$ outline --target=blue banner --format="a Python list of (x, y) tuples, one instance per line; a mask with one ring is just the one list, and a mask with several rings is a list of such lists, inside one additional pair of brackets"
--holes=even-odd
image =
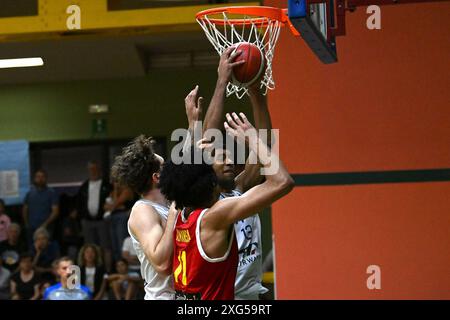
[(30, 185), (29, 147), (28, 141), (21, 140), (17, 141), (0, 142), (0, 197), (5, 201), (6, 205), (13, 205), (22, 204), (25, 196), (29, 189)]

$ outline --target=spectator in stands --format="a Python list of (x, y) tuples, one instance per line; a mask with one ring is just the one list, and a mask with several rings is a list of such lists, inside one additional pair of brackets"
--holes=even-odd
[(52, 235), (54, 227), (53, 223), (58, 216), (59, 215), (58, 200), (56, 192), (51, 188), (47, 186), (47, 177), (46, 172), (42, 170), (35, 171), (34, 180), (34, 185), (26, 195), (22, 211), (24, 224), (28, 231), (28, 241), (31, 247), (33, 233), (39, 228), (46, 228)]
[(38, 273), (39, 272), (44, 280), (50, 280), (53, 278), (52, 271), (52, 262), (59, 257), (59, 247), (56, 242), (50, 241), (49, 234), (45, 228), (40, 228), (35, 231), (33, 238), (34, 240), (34, 244), (32, 249), (32, 253), (34, 257), (33, 261), (33, 265)]
[(89, 288), (93, 295), (93, 300), (101, 300), (106, 292), (106, 288), (107, 284), (106, 277), (107, 277), (105, 269), (102, 264), (102, 261), (100, 249), (94, 244), (85, 244), (80, 250), (78, 260), (78, 264), (80, 268), (81, 274), (81, 284)]
[(7, 231), (11, 222), (10, 218), (9, 217), (6, 213), (6, 209), (4, 200), (2, 199), (0, 199), (0, 241), (3, 241), (7, 239)]
[(40, 296), (43, 297), (46, 289), (58, 283), (58, 263), (59, 259), (52, 261), (51, 268), (51, 273), (47, 273), (45, 277), (41, 279), (41, 284), (39, 288)]
[(88, 300), (92, 298), (92, 295), (89, 289), (85, 286), (80, 284), (72, 283), (68, 282), (69, 278), (72, 274), (71, 266), (73, 265), (73, 261), (68, 257), (62, 257), (56, 261), (57, 272), (60, 282), (54, 285), (47, 288), (44, 293), (44, 300)]
[(21, 237), (21, 226), (15, 223), (11, 223), (7, 231), (7, 240), (0, 242), (0, 256), (3, 260), (4, 267), (8, 269), (12, 273), (16, 271), (19, 265), (19, 258), (21, 254), (28, 250), (25, 243)]
[(131, 208), (133, 204), (134, 196), (133, 192), (128, 188), (117, 183), (113, 184), (113, 189), (110, 195), (111, 201), (106, 203), (104, 206), (105, 211), (111, 212), (111, 223), (110, 230), (111, 234), (113, 258), (116, 261), (121, 258), (123, 241), (129, 236), (128, 231), (127, 224)]
[(11, 287), (11, 299), (16, 300), (35, 300), (39, 299), (40, 295), (39, 287), (40, 285), (40, 278), (38, 274), (34, 271), (33, 266), (33, 256), (29, 253), (25, 253), (20, 256), (19, 271), (13, 274), (10, 281)]
[(102, 179), (99, 164), (91, 160), (87, 165), (89, 178), (83, 184), (80, 188), (77, 195), (77, 209), (82, 221), (82, 230), (85, 243), (93, 243), (99, 246), (103, 249), (104, 259), (107, 271), (111, 268), (112, 264), (111, 249), (111, 242), (109, 230), (109, 222), (104, 219), (104, 205), (111, 191), (111, 187), (107, 179)]
[(78, 250), (83, 243), (83, 239), (81, 230), (81, 226), (79, 222), (77, 210), (74, 209), (70, 211), (69, 216), (64, 219), (62, 225), (62, 236), (61, 243), (63, 254), (68, 255), (71, 259), (76, 260), (78, 252)]
[(135, 298), (136, 293), (137, 285), (141, 279), (138, 273), (129, 271), (128, 266), (128, 262), (124, 259), (119, 259), (116, 263), (116, 269), (117, 273), (109, 275), (108, 278), (116, 300), (131, 300)]
[(10, 297), (9, 287), (10, 275), (11, 275), (10, 271), (2, 266), (2, 260), (0, 256), (0, 300), (8, 300)]
[(124, 240), (122, 248), (122, 258), (126, 260), (128, 262), (130, 271), (140, 273), (140, 262), (132, 244), (132, 241), (130, 236), (129, 236)]
[(130, 235), (123, 241), (122, 252), (122, 258), (128, 262), (129, 266), (129, 271), (134, 272), (141, 277), (141, 280), (135, 284), (137, 284), (137, 292), (136, 299), (144, 299), (145, 294), (144, 289), (145, 282), (142, 278), (140, 268), (141, 270), (141, 265), (135, 250), (133, 246), (132, 241)]

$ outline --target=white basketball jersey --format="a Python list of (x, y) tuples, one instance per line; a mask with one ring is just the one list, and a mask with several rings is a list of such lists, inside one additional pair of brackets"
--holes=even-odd
[[(174, 291), (173, 287), (172, 276), (165, 276), (158, 274), (146, 256), (141, 245), (132, 233), (128, 223), (128, 229), (132, 242), (134, 248), (141, 265), (140, 269), (142, 277), (145, 282), (145, 300), (174, 300)], [(169, 208), (142, 198), (136, 202), (134, 206), (140, 204), (144, 204), (153, 207), (164, 221), (167, 221), (168, 213)]]
[[(238, 244), (239, 259), (235, 285), (235, 299), (240, 300), (255, 300), (259, 299), (259, 295), (269, 291), (261, 285), (262, 275), (262, 256), (261, 233), (261, 225), (259, 215), (256, 214), (241, 221), (235, 222), (235, 232)], [(230, 193), (221, 193), (220, 199), (237, 196), (241, 196), (241, 194), (238, 190), (234, 190)]]

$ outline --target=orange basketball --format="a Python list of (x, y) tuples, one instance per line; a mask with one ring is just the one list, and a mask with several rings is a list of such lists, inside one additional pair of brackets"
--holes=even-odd
[(264, 56), (261, 50), (255, 45), (251, 43), (246, 42), (242, 42), (234, 45), (237, 50), (241, 51), (241, 54), (236, 57), (235, 61), (245, 60), (246, 62), (233, 68), (232, 79), (233, 84), (237, 85), (241, 87), (246, 87), (251, 85), (260, 78), (265, 69), (265, 61)]

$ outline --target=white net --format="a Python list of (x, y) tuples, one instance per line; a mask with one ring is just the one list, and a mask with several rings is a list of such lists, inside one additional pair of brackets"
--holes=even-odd
[[(256, 17), (244, 16), (239, 19), (239, 23), (236, 23), (236, 19), (229, 19), (226, 12), (222, 12), (220, 19), (224, 23), (214, 23), (219, 20), (216, 16), (212, 17), (205, 15), (197, 21), (204, 31), (208, 39), (212, 44), (220, 56), (228, 47), (240, 42), (249, 42), (255, 44), (263, 53), (265, 57), (266, 67), (264, 75), (260, 83), (260, 87), (265, 95), (269, 89), (273, 90), (275, 86), (272, 73), (272, 61), (276, 44), (280, 33), (282, 22), (266, 17)], [(227, 97), (234, 94), (240, 99), (248, 93), (248, 88), (241, 86), (237, 86), (229, 81), (226, 92)]]

